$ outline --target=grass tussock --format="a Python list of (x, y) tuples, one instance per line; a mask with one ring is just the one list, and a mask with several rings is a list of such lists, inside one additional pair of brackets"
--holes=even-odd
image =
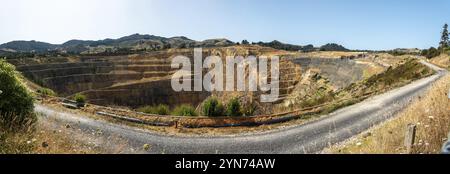
[(74, 95), (73, 99), (78, 103), (85, 103), (87, 99), (87, 97), (85, 95), (78, 93)]
[(196, 113), (195, 108), (190, 105), (180, 105), (173, 109), (174, 110), (170, 113), (173, 115), (180, 116), (198, 116), (197, 111)]
[(57, 94), (52, 90), (48, 88), (40, 87), (42, 88), (40, 88), (36, 91), (37, 93), (42, 95), (45, 96), (57, 96)]
[(450, 99), (448, 99), (448, 94), (450, 87), (450, 75), (448, 75), (440, 80), (422, 97), (408, 107), (395, 118), (375, 128), (369, 132), (362, 135), (351, 141), (336, 147), (332, 147), (330, 151), (333, 153), (362, 153), (377, 154), (386, 153), (393, 154), (406, 153), (406, 148), (404, 147), (404, 143), (406, 128), (408, 124), (414, 124), (417, 126), (416, 139), (412, 152), (418, 154), (431, 154), (440, 153), (443, 144), (447, 139), (448, 134), (450, 130)]
[(137, 111), (149, 114), (164, 115), (169, 115), (170, 111), (169, 106), (167, 105), (159, 104), (161, 105), (153, 106), (145, 106), (137, 109)]

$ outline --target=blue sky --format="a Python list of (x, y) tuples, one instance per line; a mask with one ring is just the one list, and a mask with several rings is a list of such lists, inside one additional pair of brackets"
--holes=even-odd
[(321, 45), (332, 42), (338, 43), (352, 49), (367, 49), (424, 48), (438, 45), (441, 29), (444, 23), (450, 23), (450, 1), (446, 0), (38, 0), (1, 0), (0, 5), (0, 44), (13, 40), (36, 40), (54, 43), (60, 43), (72, 39), (87, 39), (94, 40), (108, 38), (115, 38), (136, 33), (158, 35), (167, 37), (176, 36), (185, 36), (197, 40), (202, 40), (212, 38), (227, 38), (234, 41), (240, 41), (244, 39), (251, 41), (265, 41), (278, 40), (284, 42), (303, 45), (308, 44)]

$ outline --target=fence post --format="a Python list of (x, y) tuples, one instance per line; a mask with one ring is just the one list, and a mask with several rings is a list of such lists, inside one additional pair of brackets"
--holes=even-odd
[(413, 145), (414, 145), (415, 139), (416, 129), (416, 125), (412, 124), (408, 124), (405, 136), (404, 146), (405, 144), (407, 151), (406, 153), (409, 154), (411, 153)]

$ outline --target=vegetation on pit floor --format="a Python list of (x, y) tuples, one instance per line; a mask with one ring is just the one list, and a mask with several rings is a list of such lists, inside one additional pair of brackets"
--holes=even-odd
[(329, 153), (344, 153), (348, 154), (361, 153), (406, 153), (406, 149), (404, 146), (404, 142), (406, 130), (408, 124), (414, 124), (417, 126), (416, 139), (412, 152), (418, 154), (423, 153), (427, 154), (432, 153), (440, 153), (440, 150), (443, 144), (447, 139), (448, 134), (450, 130), (450, 99), (448, 99), (448, 91), (450, 88), (450, 75), (448, 75), (440, 80), (421, 98), (416, 102), (411, 105), (393, 119), (355, 138), (355, 139), (341, 145), (335, 146), (327, 150)]
[(224, 109), (223, 105), (219, 102), (217, 98), (213, 97), (212, 97), (205, 100), (202, 106), (202, 114), (205, 116), (215, 117), (219, 116), (223, 116), (224, 114)]
[(75, 94), (73, 98), (77, 103), (81, 103), (81, 104), (86, 102), (87, 98), (85, 95), (78, 93), (76, 94)]
[(56, 93), (52, 90), (48, 88), (40, 87), (42, 88), (39, 88), (36, 92), (39, 94), (46, 96), (56, 96)]
[(168, 105), (160, 104), (161, 105), (153, 106), (146, 106), (138, 108), (137, 111), (149, 114), (160, 115), (164, 115), (183, 116), (198, 116), (198, 114), (193, 106), (185, 104), (177, 106), (171, 110), (169, 106)]
[(145, 106), (137, 109), (137, 111), (149, 114), (162, 115), (169, 115), (170, 111), (169, 106), (161, 104), (160, 105), (154, 106)]
[[(253, 104), (243, 107), (242, 106), (238, 98), (234, 98), (229, 101), (225, 107), (219, 102), (217, 98), (213, 97), (207, 99), (202, 103), (201, 112), (202, 115), (211, 117), (228, 116), (232, 117), (235, 116), (251, 116), (255, 112), (256, 108)], [(137, 109), (137, 111), (149, 114), (162, 115), (185, 116), (197, 116), (199, 115), (196, 110), (192, 105), (183, 104), (176, 107), (171, 110), (169, 106), (161, 104), (157, 106), (145, 106)]]
[(196, 116), (198, 115), (195, 110), (195, 108), (190, 105), (182, 105), (175, 107), (171, 113), (172, 115), (179, 116)]
[(226, 110), (225, 112), (227, 116), (242, 116), (241, 104), (238, 98), (234, 98), (230, 100), (227, 105)]

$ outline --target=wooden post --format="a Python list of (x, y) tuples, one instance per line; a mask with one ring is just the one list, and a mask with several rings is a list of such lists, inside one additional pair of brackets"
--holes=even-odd
[(412, 124), (408, 124), (405, 136), (405, 140), (404, 145), (406, 146), (407, 152), (405, 153), (409, 154), (411, 153), (413, 145), (414, 145), (415, 139), (416, 129), (416, 125)]

